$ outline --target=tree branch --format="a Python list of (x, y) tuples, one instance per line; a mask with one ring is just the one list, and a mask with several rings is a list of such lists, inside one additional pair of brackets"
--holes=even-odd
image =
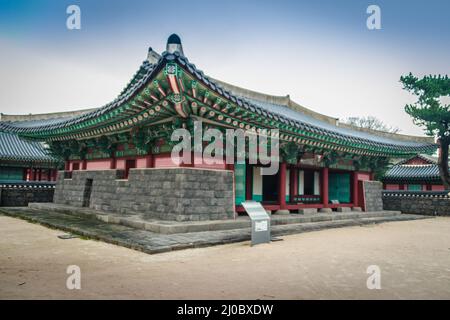
[(448, 162), (450, 139), (442, 138), (443, 139), (439, 139), (439, 145), (440, 145), (438, 162), (440, 174), (443, 183), (446, 190), (450, 190), (450, 178)]

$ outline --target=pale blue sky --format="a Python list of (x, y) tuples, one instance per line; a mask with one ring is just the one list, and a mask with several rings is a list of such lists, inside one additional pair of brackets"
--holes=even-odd
[[(167, 37), (174, 32), (181, 36), (186, 56), (208, 75), (238, 85), (276, 95), (290, 94), (295, 101), (318, 112), (337, 117), (374, 115), (391, 125), (400, 127), (403, 133), (421, 134), (421, 129), (415, 127), (403, 110), (405, 103), (413, 101), (412, 97), (402, 89), (399, 78), (410, 71), (419, 75), (441, 73), (449, 73), (450, 31), (450, 2), (445, 0), (425, 1), (271, 1), (257, 0), (123, 1), (90, 0), (80, 1), (40, 1), (0, 0), (0, 112), (19, 114), (63, 111), (101, 106), (116, 97), (145, 58), (148, 45), (160, 52), (164, 50)], [(372, 3), (381, 7), (382, 30), (370, 31), (366, 28), (366, 9)], [(66, 7), (71, 4), (80, 5), (82, 29), (69, 31), (66, 27)]]

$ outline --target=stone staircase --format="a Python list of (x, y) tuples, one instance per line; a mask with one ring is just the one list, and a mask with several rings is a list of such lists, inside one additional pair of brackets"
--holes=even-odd
[[(140, 229), (163, 234), (172, 234), (211, 231), (228, 230), (250, 228), (251, 222), (248, 216), (240, 216), (235, 219), (221, 220), (193, 221), (182, 222), (150, 219), (146, 219), (138, 214), (128, 215), (116, 213), (108, 213), (87, 208), (83, 208), (63, 205), (58, 205), (51, 203), (30, 203), (29, 208), (37, 210), (44, 210), (50, 212), (61, 213), (83, 217), (90, 217), (95, 218), (105, 223), (122, 225), (137, 229)], [(349, 220), (362, 221), (394, 220), (402, 214), (398, 211), (358, 212), (351, 211), (349, 212), (341, 212), (302, 214), (276, 215), (271, 216), (271, 226), (301, 224), (321, 222), (345, 221)]]

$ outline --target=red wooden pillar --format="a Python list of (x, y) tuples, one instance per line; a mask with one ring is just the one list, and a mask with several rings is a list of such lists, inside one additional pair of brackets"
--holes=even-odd
[(354, 206), (358, 206), (359, 199), (358, 198), (359, 191), (358, 190), (358, 174), (356, 171), (352, 173), (352, 202)]
[(87, 160), (85, 159), (82, 160), (82, 165), (81, 169), (84, 170), (88, 169), (87, 168)]
[(297, 195), (298, 185), (298, 179), (297, 177), (298, 173), (298, 169), (295, 167), (291, 167), (290, 174), (290, 202), (294, 202), (295, 195)]
[(65, 163), (65, 169), (63, 170), (67, 171), (70, 171), (70, 161), (66, 160)]
[(325, 168), (322, 168), (322, 172), (321, 176), (322, 180), (321, 187), (322, 203), (324, 208), (326, 208), (329, 206), (328, 181), (328, 173), (329, 171), (327, 167), (323, 167)]
[(370, 172), (369, 178), (371, 182), (372, 181), (375, 179), (374, 172)]
[(280, 206), (280, 209), (283, 210), (287, 209), (286, 202), (286, 163), (282, 162), (281, 161), (279, 171), (280, 169), (279, 176), (279, 186), (278, 198)]
[(299, 168), (295, 168), (295, 172), (294, 189), (294, 193), (296, 196), (299, 192)]
[(146, 161), (146, 168), (152, 168), (154, 167), (154, 163), (153, 159), (154, 159), (152, 154), (150, 154), (145, 157)]
[(116, 160), (113, 156), (110, 160), (110, 169), (116, 169)]

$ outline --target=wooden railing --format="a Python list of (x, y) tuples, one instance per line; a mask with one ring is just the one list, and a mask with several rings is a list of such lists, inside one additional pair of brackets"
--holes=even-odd
[(322, 200), (320, 195), (294, 195), (294, 202), (306, 204), (314, 204), (321, 203)]

